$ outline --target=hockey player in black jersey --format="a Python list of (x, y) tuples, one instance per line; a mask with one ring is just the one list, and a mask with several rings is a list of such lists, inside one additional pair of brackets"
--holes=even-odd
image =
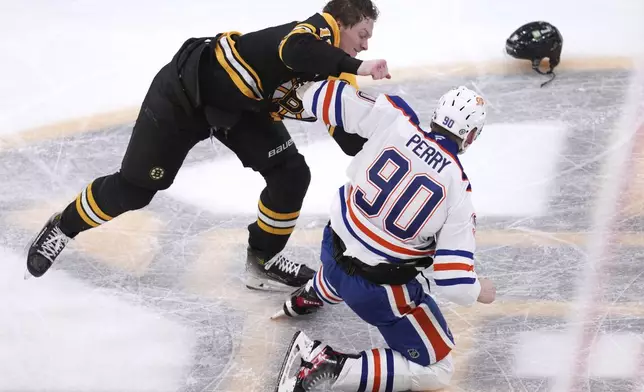
[[(206, 38), (192, 38), (186, 41), (169, 63), (157, 73), (144, 99), (119, 171), (93, 180), (62, 212), (53, 215), (30, 246), (27, 259), (27, 269), (34, 276), (40, 277), (49, 269), (69, 240), (81, 232), (103, 224), (126, 212), (146, 207), (158, 191), (166, 189), (171, 185), (189, 150), (200, 141), (212, 135), (234, 152), (244, 165), (260, 173), (267, 182), (258, 200), (257, 220), (248, 226), (249, 234), (246, 285), (258, 289), (278, 289), (301, 286), (313, 276), (313, 269), (288, 259), (281, 253), (294, 229), (310, 179), (310, 171), (303, 157), (298, 151), (281, 119), (286, 118), (302, 119), (302, 108), (291, 104), (289, 96), (300, 83), (345, 75), (364, 75), (377, 79), (390, 78), (385, 60), (360, 61), (354, 57), (367, 48), (379, 12), (370, 0), (330, 0), (322, 11), (301, 22), (293, 22), (245, 34), (229, 32)], [(364, 141), (335, 128), (332, 135), (345, 152), (356, 154)], [(212, 181), (217, 181), (217, 173), (212, 173)]]

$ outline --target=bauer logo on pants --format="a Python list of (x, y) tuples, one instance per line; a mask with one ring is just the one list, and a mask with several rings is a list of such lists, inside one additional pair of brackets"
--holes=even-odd
[(290, 139), (288, 141), (273, 149), (268, 152), (268, 157), (270, 158), (284, 151), (295, 143), (292, 141), (294, 140)]
[(165, 171), (163, 168), (159, 167), (155, 167), (153, 168), (152, 168), (149, 174), (151, 179), (155, 180), (159, 180), (163, 178), (165, 173)]

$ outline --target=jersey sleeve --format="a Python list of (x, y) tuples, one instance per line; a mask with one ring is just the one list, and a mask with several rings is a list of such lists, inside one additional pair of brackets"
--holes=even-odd
[(342, 80), (325, 80), (327, 81), (313, 83), (303, 94), (302, 101), (305, 110), (323, 122), (327, 126), (342, 127), (346, 133), (356, 134), (367, 139), (376, 131), (377, 127), (372, 124), (387, 116), (387, 110), (378, 110), (377, 100), (358, 90)]
[(470, 306), (476, 302), (481, 288), (474, 267), (475, 235), (475, 222), (476, 218), (471, 200), (470, 193), (465, 190), (466, 184), (462, 184), (463, 188), (459, 202), (449, 210), (447, 218), (437, 237), (437, 242), (433, 268), (433, 278), (437, 287), (437, 291), (452, 302), (464, 306)]
[(297, 24), (282, 40), (278, 49), (280, 58), (287, 67), (297, 72), (336, 76), (344, 72), (355, 75), (362, 61), (351, 57), (339, 47), (340, 35), (338, 24), (330, 14), (324, 13), (314, 15), (305, 21)]
[[(361, 151), (367, 139), (360, 136), (359, 135), (346, 132), (343, 127), (328, 125), (327, 128), (330, 135), (346, 155), (350, 156), (354, 156)], [(328, 80), (340, 80), (344, 81), (356, 89), (359, 89), (358, 85), (356, 75), (343, 73), (337, 77), (331, 76)]]

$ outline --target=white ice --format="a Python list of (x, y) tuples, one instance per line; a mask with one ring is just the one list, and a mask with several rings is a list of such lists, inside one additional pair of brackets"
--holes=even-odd
[[(20, 140), (22, 131), (62, 121), (138, 106), (156, 70), (168, 61), (183, 40), (191, 36), (205, 36), (228, 30), (248, 31), (270, 24), (290, 21), (318, 11), (324, 1), (244, 0), (229, 2), (208, 0), (72, 1), (29, 0), (12, 2), (5, 0), (0, 6), (0, 136)], [(92, 286), (61, 271), (52, 271), (43, 279), (23, 281), (24, 257), (15, 249), (0, 248), (0, 391), (45, 390), (70, 391), (172, 391), (186, 386), (183, 378), (195, 355), (195, 330), (137, 302), (136, 296)], [(513, 30), (525, 22), (542, 19), (557, 25), (565, 36), (564, 58), (607, 56), (641, 57), (644, 46), (644, 2), (637, 0), (541, 0), (456, 0), (446, 1), (410, 0), (379, 0), (381, 14), (370, 49), (361, 58), (385, 57), (395, 71), (417, 66), (448, 73), (460, 64), (485, 61), (510, 61), (503, 54), (504, 41)], [(521, 217), (542, 215), (552, 194), (552, 178), (557, 175), (556, 158), (562, 154), (562, 144), (570, 131), (563, 123), (499, 122), (488, 125), (479, 141), (463, 159), (475, 189), (475, 202), (481, 216), (511, 215)], [(168, 195), (196, 208), (217, 213), (252, 214), (263, 182), (260, 176), (245, 169), (232, 157), (184, 168)], [(561, 369), (570, 366), (571, 338), (557, 331), (549, 335), (524, 333), (507, 353), (515, 358), (515, 375), (529, 377), (562, 377)], [(312, 169), (313, 179), (302, 214), (322, 214), (327, 210), (331, 194), (344, 181), (343, 172), (348, 160), (325, 140), (301, 148)], [(589, 370), (596, 377), (624, 377), (639, 373), (632, 362), (640, 359), (641, 335), (621, 334), (597, 339)], [(607, 366), (602, 358), (626, 357)], [(203, 180), (218, 172), (216, 186)], [(0, 173), (1, 180), (18, 173)], [(232, 364), (226, 371), (245, 369)], [(241, 190), (238, 183), (249, 184)]]

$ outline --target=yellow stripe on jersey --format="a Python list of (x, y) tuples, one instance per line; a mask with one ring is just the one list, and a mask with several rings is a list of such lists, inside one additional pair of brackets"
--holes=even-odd
[(322, 15), (331, 29), (333, 38), (332, 44), (336, 47), (339, 47), (340, 43), (340, 38), (339, 27), (336, 20), (334, 18), (331, 14), (327, 13), (322, 13)]
[(332, 80), (339, 80), (344, 81), (349, 84), (356, 89), (360, 88), (358, 87), (356, 75), (347, 73), (342, 73), (337, 77), (331, 76), (327, 79)]
[(90, 219), (87, 215), (83, 209), (81, 202), (81, 195), (79, 195), (76, 200), (76, 208), (79, 215), (85, 223), (92, 227), (96, 227), (100, 225), (99, 224)]
[(300, 213), (299, 211), (290, 213), (281, 213), (275, 212), (269, 209), (263, 204), (261, 200), (260, 200), (258, 205), (261, 212), (267, 216), (274, 219), (281, 220), (289, 220), (298, 218)]
[[(259, 80), (256, 73), (241, 58), (237, 52), (233, 42), (228, 35), (233, 34), (240, 34), (236, 32), (223, 34), (223, 38), (230, 49), (232, 57), (228, 56), (223, 47), (220, 36), (215, 46), (215, 54), (218, 61), (228, 74), (231, 79), (236, 86), (243, 94), (249, 98), (257, 100), (264, 99), (261, 95), (261, 85), (257, 84), (256, 80)], [(249, 74), (247, 78), (235, 68), (235, 62)], [(258, 90), (257, 93), (253, 90)]]
[(242, 35), (236, 32), (231, 32), (226, 37), (228, 42), (232, 50), (233, 55), (237, 60), (252, 77), (259, 88), (260, 92), (263, 92), (263, 88), (262, 83), (259, 77), (252, 67), (248, 65), (238, 52), (236, 48), (236, 42), (231, 38), (231, 34)]
[(294, 231), (294, 227), (284, 229), (271, 227), (272, 226), (267, 225), (259, 219), (257, 221), (258, 226), (262, 229), (262, 230), (271, 234), (282, 235), (289, 235)]
[(287, 40), (292, 36), (298, 34), (311, 34), (318, 39), (320, 39), (319, 35), (316, 33), (316, 29), (313, 25), (306, 23), (300, 23), (293, 28), (281, 41), (278, 48), (278, 52), (280, 59), (289, 69), (293, 69), (284, 62), (282, 52), (283, 54), (283, 47)]
[(90, 206), (94, 213), (99, 217), (107, 221), (113, 219), (112, 217), (104, 213), (99, 207), (95, 201), (94, 196), (93, 198), (92, 187), (93, 183), (91, 183), (87, 188), (87, 198)]

